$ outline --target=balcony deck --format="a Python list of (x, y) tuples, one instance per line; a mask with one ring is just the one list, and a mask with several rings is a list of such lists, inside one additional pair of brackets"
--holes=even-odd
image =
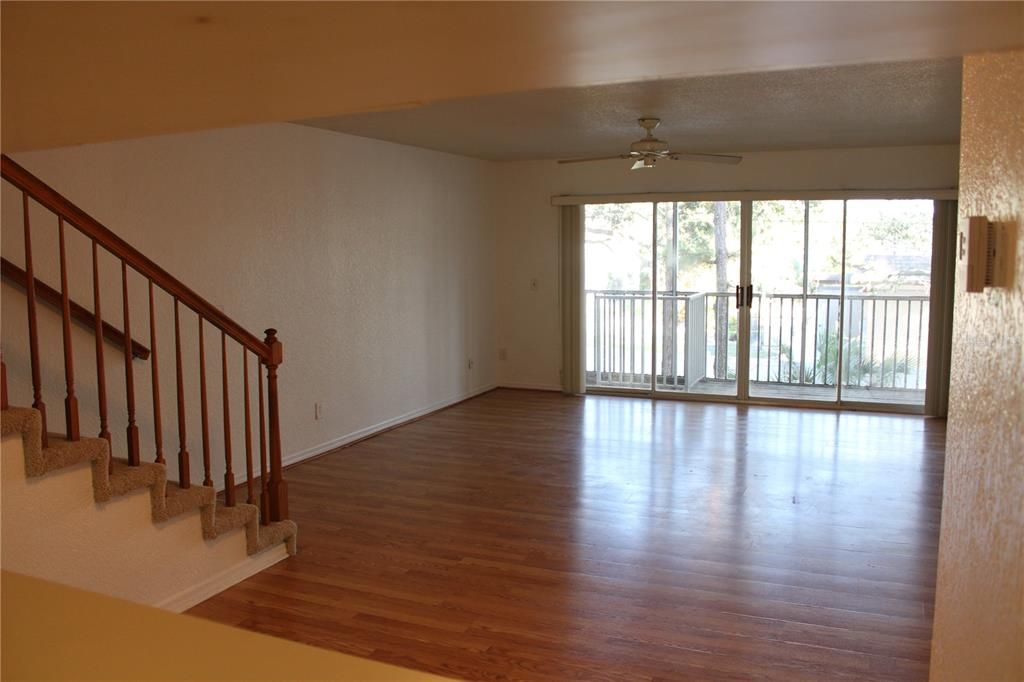
[[(834, 402), (836, 397), (836, 390), (834, 386), (787, 384), (764, 382), (751, 382), (750, 393), (752, 398), (789, 399), (793, 400)], [(854, 402), (908, 405), (924, 405), (924, 391), (912, 389), (865, 387), (851, 387), (843, 387), (843, 402)], [(735, 395), (735, 383), (712, 380), (705, 380), (698, 383), (690, 392), (695, 393), (722, 395)]]
[[(805, 401), (835, 402), (836, 390), (834, 386), (826, 386), (795, 383), (791, 384), (771, 382), (751, 382), (750, 392), (751, 398), (782, 399)], [(848, 386), (843, 388), (843, 402), (851, 402), (907, 406), (920, 406), (924, 405), (925, 391), (920, 389), (865, 387)], [(684, 383), (680, 379), (680, 390), (664, 386), (659, 382), (659, 392), (695, 395), (736, 396), (736, 385), (734, 381), (704, 379), (687, 389), (683, 389)], [(599, 390), (603, 388), (646, 390), (649, 385), (649, 375), (642, 381), (630, 382), (606, 381), (595, 385), (592, 371), (588, 374), (587, 387)]]

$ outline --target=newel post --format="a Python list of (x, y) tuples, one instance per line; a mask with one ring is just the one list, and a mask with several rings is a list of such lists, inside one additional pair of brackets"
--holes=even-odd
[(287, 485), (283, 478), (277, 380), (277, 369), (282, 361), (283, 351), (282, 344), (276, 339), (276, 329), (267, 329), (265, 341), (269, 347), (270, 353), (269, 360), (265, 362), (267, 369), (267, 386), (269, 445), (270, 477), (269, 484), (269, 509), (271, 521), (280, 521), (288, 518), (288, 508)]

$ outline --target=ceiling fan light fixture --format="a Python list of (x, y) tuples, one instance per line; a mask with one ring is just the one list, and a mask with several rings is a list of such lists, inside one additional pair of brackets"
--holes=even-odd
[(558, 164), (565, 164), (616, 159), (634, 159), (632, 170), (656, 167), (657, 160), (666, 158), (675, 161), (697, 161), (718, 163), (734, 165), (742, 161), (742, 156), (689, 152), (672, 150), (666, 142), (655, 137), (653, 131), (660, 123), (660, 118), (639, 118), (638, 123), (645, 132), (645, 137), (630, 144), (629, 153), (612, 156), (568, 159), (558, 160)]

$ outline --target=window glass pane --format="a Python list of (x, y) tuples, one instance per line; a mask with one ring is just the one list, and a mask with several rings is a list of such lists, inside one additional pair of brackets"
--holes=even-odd
[(784, 200), (753, 202), (751, 271), (755, 297), (751, 305), (750, 394), (755, 397), (832, 401), (837, 400), (838, 349), (841, 277), (843, 201), (839, 200), (825, 201)]
[(844, 328), (844, 400), (923, 406), (927, 363), (928, 327), (934, 201), (926, 200), (850, 200), (847, 206), (847, 297)]
[(652, 253), (653, 205), (648, 203), (586, 205), (585, 210), (585, 240), (586, 386), (650, 389), (652, 347)]
[(667, 202), (658, 204), (657, 218), (658, 249), (657, 364), (657, 390), (724, 395), (735, 395), (739, 334), (734, 288), (740, 282), (740, 202)]

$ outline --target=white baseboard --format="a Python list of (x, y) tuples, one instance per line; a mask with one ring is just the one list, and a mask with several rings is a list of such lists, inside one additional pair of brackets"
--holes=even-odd
[(312, 447), (282, 457), (282, 465), (287, 466), (298, 463), (353, 442), (373, 435), (402, 423), (408, 421), (492, 390), (498, 386), (490, 384), (489, 386), (431, 404), (422, 408), (388, 419)]
[(562, 391), (562, 387), (558, 385), (511, 382), (503, 382), (498, 385), (499, 388), (523, 389), (547, 391)]
[(159, 608), (180, 613), (190, 608), (288, 557), (284, 542), (245, 559), (246, 560), (155, 604)]

